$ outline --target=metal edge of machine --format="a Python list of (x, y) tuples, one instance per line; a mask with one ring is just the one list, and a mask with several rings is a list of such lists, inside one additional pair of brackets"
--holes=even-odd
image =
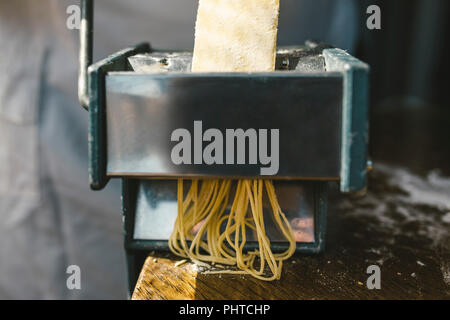
[(129, 70), (128, 57), (139, 53), (150, 52), (152, 47), (147, 43), (143, 43), (134, 47), (130, 47), (110, 56), (107, 58), (92, 65), (88, 69), (88, 86), (89, 108), (89, 177), (92, 190), (100, 190), (104, 188), (109, 180), (106, 174), (106, 166), (107, 162), (106, 155), (106, 148), (107, 144), (106, 137), (106, 129), (105, 110), (106, 106), (105, 93), (105, 77), (108, 72)]
[(340, 49), (333, 48), (331, 49), (325, 49), (322, 54), (324, 57), (327, 71), (342, 72), (344, 80), (342, 114), (342, 135), (341, 158), (341, 182), (340, 186), (341, 192), (347, 193), (352, 192), (360, 192), (365, 190), (367, 186), (367, 175), (369, 163), (367, 146), (369, 138), (368, 135), (369, 128), (368, 113), (369, 89), (369, 75), (370, 69), (369, 65), (352, 56), (345, 51)]

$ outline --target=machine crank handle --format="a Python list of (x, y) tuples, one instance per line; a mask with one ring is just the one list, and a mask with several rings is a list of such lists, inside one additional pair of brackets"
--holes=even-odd
[(80, 104), (85, 110), (89, 109), (88, 70), (93, 61), (93, 34), (94, 12), (94, 0), (81, 0), (81, 15), (80, 38), (79, 61), (78, 90), (78, 96)]

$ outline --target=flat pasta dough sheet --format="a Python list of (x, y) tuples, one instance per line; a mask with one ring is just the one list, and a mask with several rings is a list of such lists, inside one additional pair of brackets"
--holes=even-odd
[(196, 24), (194, 52), (192, 70), (194, 72), (254, 72), (275, 71), (275, 66), (279, 9), (279, 0), (200, 0)]

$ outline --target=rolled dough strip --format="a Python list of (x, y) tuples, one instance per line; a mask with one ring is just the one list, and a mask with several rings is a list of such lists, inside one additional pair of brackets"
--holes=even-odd
[(273, 71), (275, 66), (279, 9), (279, 0), (200, 0), (196, 24), (195, 41), (192, 70), (194, 72), (256, 72)]

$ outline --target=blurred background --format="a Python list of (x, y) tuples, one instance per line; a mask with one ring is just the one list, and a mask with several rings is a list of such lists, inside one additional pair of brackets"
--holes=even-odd
[(424, 1), (420, 0), (372, 1), (359, 1), (361, 16), (369, 4), (378, 4), (382, 10), (382, 30), (373, 31), (360, 26), (362, 32), (356, 54), (371, 65), (371, 111), (372, 115), (371, 130), (371, 152), (374, 159), (381, 158), (385, 161), (406, 165), (416, 172), (423, 174), (435, 168), (449, 176), (450, 158), (448, 139), (450, 135), (450, 116), (446, 76), (449, 71), (449, 62), (446, 57), (448, 50), (449, 24), (450, 2), (439, 0)]
[[(87, 113), (79, 106), (77, 98), (78, 31), (67, 28), (67, 8), (71, 5), (78, 5), (80, 1), (60, 0), (0, 0), (0, 153), (0, 299), (127, 299), (125, 261), (122, 243), (120, 184), (115, 182), (102, 192), (89, 191), (87, 161)], [(445, 76), (449, 73), (448, 48), (449, 1), (443, 0), (281, 0), (279, 45), (301, 44), (308, 39), (319, 40), (347, 50), (371, 65), (371, 155), (375, 161), (405, 168), (423, 176), (436, 169), (444, 176), (450, 176), (450, 110), (448, 106)], [(148, 40), (155, 48), (192, 49), (197, 0), (96, 0), (94, 48), (96, 61), (125, 47)], [(367, 7), (374, 4), (381, 8), (381, 30), (370, 30), (366, 27)], [(67, 290), (68, 265), (78, 265), (82, 273), (82, 290)]]
[(376, 0), (372, 1), (362, 0), (360, 4), (361, 16), (369, 5), (376, 4), (382, 8), (382, 29), (375, 32), (361, 26), (362, 33), (361, 40), (358, 45), (358, 54), (371, 64), (372, 70), (372, 98), (375, 103), (388, 99), (409, 97), (409, 102), (418, 104), (422, 103), (440, 105), (448, 104), (447, 96), (445, 92), (445, 75), (449, 69), (449, 61), (445, 58), (448, 48), (449, 26), (448, 16), (450, 4), (446, 1), (440, 0), (423, 1), (417, 0), (408, 1), (404, 0), (392, 1)]

